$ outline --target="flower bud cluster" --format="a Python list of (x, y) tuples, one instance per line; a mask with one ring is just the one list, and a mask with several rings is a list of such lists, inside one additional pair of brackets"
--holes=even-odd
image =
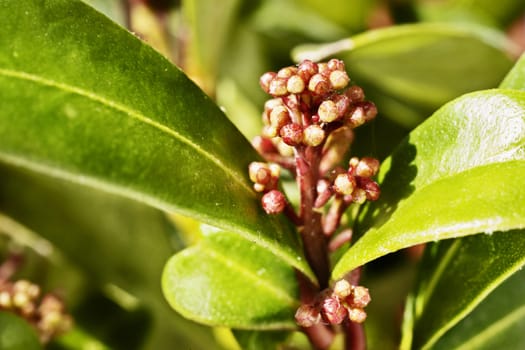
[(41, 299), (41, 292), (39, 286), (25, 280), (19, 280), (13, 283), (4, 280), (0, 286), (0, 310), (5, 311), (9, 311), (17, 314), (25, 319), (36, 328), (42, 343), (47, 343), (54, 337), (64, 333), (72, 327), (72, 317), (66, 313), (63, 301), (53, 294), (46, 294)]
[(280, 174), (280, 166), (274, 163), (252, 162), (249, 166), (249, 176), (251, 181), (254, 182), (254, 190), (258, 192), (263, 192), (264, 194), (261, 199), (262, 206), (267, 214), (277, 214), (283, 212), (286, 206), (287, 202), (285, 195), (277, 189), (278, 182)]
[(328, 289), (320, 293), (316, 300), (312, 303), (301, 305), (295, 315), (297, 324), (303, 327), (310, 327), (319, 323), (331, 324), (333, 325), (342, 323), (347, 317), (351, 322), (361, 323), (365, 321), (367, 315), (364, 309), (371, 300), (369, 292), (367, 288), (360, 286), (354, 286), (343, 279), (336, 282), (333, 289)]
[(373, 103), (365, 100), (363, 90), (357, 86), (348, 86), (350, 79), (347, 74), (343, 62), (334, 58), (326, 63), (315, 63), (309, 60), (305, 60), (297, 66), (286, 67), (276, 72), (266, 72), (260, 79), (260, 84), (263, 90), (274, 97), (266, 102), (263, 117), (263, 138), (272, 139), (276, 142), (282, 141), (289, 146), (296, 147), (301, 145), (314, 147), (322, 145), (331, 131), (345, 125), (354, 128), (374, 118), (377, 113), (377, 109)]
[(350, 159), (348, 170), (337, 169), (332, 173), (330, 178), (324, 178), (320, 179), (317, 185), (317, 190), (318, 196), (315, 202), (315, 207), (319, 208), (325, 204), (334, 194), (337, 197), (343, 198), (346, 203), (357, 203), (362, 204), (367, 200), (374, 201), (378, 199), (380, 194), (380, 189), (378, 184), (372, 179), (377, 173), (379, 169), (379, 161), (374, 158), (366, 157), (360, 158), (354, 157)]

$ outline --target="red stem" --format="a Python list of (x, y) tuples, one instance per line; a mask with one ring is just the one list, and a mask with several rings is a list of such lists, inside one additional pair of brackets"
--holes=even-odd
[(329, 261), (326, 238), (323, 232), (321, 214), (314, 210), (314, 205), (317, 194), (316, 186), (319, 177), (318, 170), (321, 152), (320, 148), (308, 147), (296, 147), (297, 181), (300, 189), (301, 201), (300, 216), (304, 224), (301, 233), (306, 258), (316, 275), (321, 289), (328, 287), (330, 272)]
[(345, 350), (366, 350), (366, 339), (363, 324), (353, 322), (347, 319), (343, 324), (345, 337)]

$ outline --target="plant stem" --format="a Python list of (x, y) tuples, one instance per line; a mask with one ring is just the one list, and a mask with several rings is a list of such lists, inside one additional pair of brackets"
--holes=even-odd
[(320, 159), (320, 149), (313, 147), (296, 147), (297, 181), (299, 185), (301, 198), (300, 216), (304, 225), (301, 232), (306, 258), (316, 275), (321, 289), (327, 288), (330, 274), (329, 261), (326, 238), (323, 232), (321, 213), (314, 210), (314, 205), (317, 194), (316, 186), (319, 176), (318, 170)]
[(345, 350), (366, 350), (366, 339), (364, 329), (362, 324), (353, 322), (347, 319), (343, 324), (345, 337)]

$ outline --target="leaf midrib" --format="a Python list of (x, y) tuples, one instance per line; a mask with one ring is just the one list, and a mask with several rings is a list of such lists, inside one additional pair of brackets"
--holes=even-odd
[[(201, 245), (199, 249), (209, 255), (213, 259), (217, 260), (224, 265), (237, 271), (241, 274), (259, 284), (261, 288), (267, 289), (270, 293), (292, 306), (296, 306), (298, 302), (295, 298), (286, 292), (279, 288), (274, 287), (272, 280), (262, 278), (251, 270), (244, 267), (237, 262), (230, 259), (226, 256), (218, 252), (210, 246), (205, 245)], [(261, 281), (267, 282), (269, 283), (260, 283)]]
[(55, 88), (63, 91), (81, 96), (101, 104), (124, 114), (156, 129), (185, 144), (212, 162), (250, 194), (253, 195), (251, 187), (241, 180), (244, 177), (232, 171), (221, 162), (222, 161), (198, 145), (175, 130), (150, 118), (143, 114), (122, 104), (78, 87), (55, 81), (39, 76), (32, 74), (26, 72), (0, 68), (0, 75), (4, 76), (32, 82), (44, 86)]

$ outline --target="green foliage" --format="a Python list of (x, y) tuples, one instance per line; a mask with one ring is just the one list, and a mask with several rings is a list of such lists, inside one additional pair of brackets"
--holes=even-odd
[[(271, 349), (287, 342), (290, 347), (305, 348), (304, 339), (289, 336), (298, 329), (293, 316), (300, 303), (300, 281), (316, 281), (302, 253), (299, 235), (283, 216), (266, 216), (247, 176), (248, 163), (260, 159), (244, 136), (255, 136), (264, 98), (257, 79), (265, 70), (275, 70), (300, 58), (338, 57), (344, 60), (350, 77), (378, 107), (379, 115), (372, 126), (359, 129), (351, 152), (358, 156), (376, 153), (384, 158), (378, 178), (382, 193), (379, 201), (348, 213), (345, 224), (353, 223), (355, 244), (333, 256), (332, 280), (373, 261), (363, 279), (371, 284), (372, 303), (387, 305), (376, 297), (393, 298), (385, 309), (370, 312), (366, 327), (369, 336), (389, 338), (369, 342), (374, 350), (397, 343), (395, 323), (384, 333), (384, 323), (394, 318), (415, 266), (398, 253), (384, 256), (422, 243), (427, 243), (404, 313), (401, 349), (517, 349), (523, 347), (525, 324), (522, 292), (525, 249), (525, 75), (525, 55), (512, 67), (519, 50), (503, 32), (525, 9), (521, 1), (411, 1), (390, 3), (393, 18), (420, 22), (379, 29), (368, 28), (382, 2), (368, 1), (230, 0), (220, 4), (207, 0), (171, 2), (164, 12), (131, 2), (85, 0), (122, 25), (132, 26), (138, 16), (156, 21), (179, 69), (148, 45), (150, 32), (137, 33), (141, 40), (79, 0), (0, 0), (0, 217), (0, 251), (5, 257), (13, 243), (25, 254), (28, 266), (14, 277), (35, 279), (43, 288), (61, 291), (77, 322), (73, 330), (50, 345), (56, 349), (231, 348), (210, 326), (230, 327), (241, 349)], [(41, 349), (34, 331), (20, 317), (0, 312), (0, 349)], [(393, 277), (403, 276), (401, 293)], [(190, 224), (172, 212), (197, 220)]]

